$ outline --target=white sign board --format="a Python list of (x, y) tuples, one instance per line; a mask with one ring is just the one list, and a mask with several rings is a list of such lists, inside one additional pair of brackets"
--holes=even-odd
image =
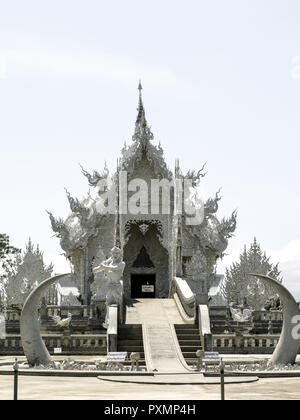
[(127, 352), (109, 352), (107, 355), (107, 362), (114, 362), (119, 363), (117, 362), (122, 362), (126, 361), (127, 357)]
[(153, 293), (154, 291), (154, 285), (142, 285), (142, 292), (145, 293)]
[(203, 361), (206, 362), (210, 362), (208, 361), (215, 362), (219, 362), (220, 360), (220, 356), (218, 352), (205, 352), (204, 355)]
[(54, 354), (58, 354), (62, 353), (62, 348), (54, 348)]

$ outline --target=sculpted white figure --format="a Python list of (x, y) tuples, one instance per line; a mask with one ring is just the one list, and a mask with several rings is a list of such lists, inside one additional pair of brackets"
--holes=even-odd
[(234, 308), (232, 302), (229, 306), (234, 321), (241, 323), (247, 322), (251, 322), (252, 320), (252, 313), (253, 311), (247, 308), (240, 307), (236, 308)]
[(106, 299), (106, 316), (105, 323), (103, 324), (106, 329), (109, 324), (108, 309), (109, 305), (115, 304), (120, 305), (122, 300), (123, 286), (122, 277), (125, 266), (125, 262), (122, 261), (122, 254), (120, 248), (114, 247), (111, 251), (111, 257), (103, 262), (97, 267), (93, 269), (94, 274), (104, 272), (108, 279)]

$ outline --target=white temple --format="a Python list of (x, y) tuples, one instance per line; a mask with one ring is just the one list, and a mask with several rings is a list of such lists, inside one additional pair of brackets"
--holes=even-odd
[[(71, 213), (67, 219), (56, 218), (49, 212), (52, 227), (66, 256), (72, 263), (75, 283), (80, 291), (82, 304), (89, 305), (95, 290), (91, 286), (94, 279), (93, 267), (109, 256), (110, 250), (115, 244), (121, 248), (126, 265), (123, 277), (125, 298), (150, 297), (165, 298), (169, 296), (171, 280), (177, 275), (186, 278), (199, 303), (207, 303), (209, 291), (212, 285), (216, 286), (216, 261), (221, 258), (236, 227), (236, 212), (227, 219), (218, 220), (217, 213), (220, 199), (219, 192), (212, 198), (201, 204), (201, 218), (199, 223), (190, 223), (190, 218), (184, 206), (183, 211), (178, 211), (178, 200), (186, 204), (185, 190), (180, 189), (180, 181), (189, 183), (191, 195), (188, 199), (192, 202), (197, 193), (197, 188), (205, 176), (204, 166), (199, 170), (182, 173), (178, 159), (173, 171), (166, 164), (162, 147), (153, 143), (153, 135), (147, 123), (141, 92), (142, 87), (139, 83), (139, 94), (138, 113), (131, 143), (123, 147), (115, 173), (110, 173), (106, 166), (101, 172), (95, 171), (91, 174), (82, 169), (83, 174), (94, 191), (81, 201), (67, 193)], [(139, 191), (141, 185), (146, 188), (148, 201)], [(169, 200), (168, 212), (162, 207), (167, 196)], [(114, 205), (113, 210), (108, 211), (106, 206), (109, 199)], [(154, 197), (153, 185), (159, 186)], [(126, 203), (123, 194), (126, 187)]]

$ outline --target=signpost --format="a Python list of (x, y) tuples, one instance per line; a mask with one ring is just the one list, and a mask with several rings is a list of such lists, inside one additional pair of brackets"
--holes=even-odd
[(221, 357), (219, 367), (220, 371), (220, 375), (221, 391), (221, 400), (225, 400), (225, 390), (224, 375), (224, 371), (225, 365)]
[(220, 356), (218, 352), (204, 352), (204, 359), (203, 357), (202, 362), (207, 363), (219, 363), (221, 359), (220, 360)]
[(107, 355), (107, 364), (110, 365), (115, 365), (119, 366), (123, 371), (123, 361), (124, 363), (127, 359), (127, 352), (109, 352)]
[(107, 362), (115, 362), (120, 363), (126, 361), (127, 357), (127, 352), (109, 352), (107, 355)]
[(13, 366), (14, 372), (14, 400), (17, 400), (18, 398), (18, 369), (19, 367), (17, 357)]

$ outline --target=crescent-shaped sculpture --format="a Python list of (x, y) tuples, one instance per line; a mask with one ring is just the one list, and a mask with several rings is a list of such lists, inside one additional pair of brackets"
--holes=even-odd
[(41, 365), (45, 365), (51, 361), (51, 357), (41, 337), (40, 330), (40, 325), (38, 317), (38, 307), (41, 299), (47, 288), (61, 278), (69, 274), (61, 274), (47, 279), (39, 284), (29, 295), (25, 301), (21, 315), (20, 324), (20, 331), (22, 344), (29, 366)]
[(254, 276), (273, 287), (279, 296), (283, 307), (283, 325), (279, 341), (268, 364), (294, 364), (299, 350), (300, 343), (300, 339), (293, 336), (292, 331), (295, 326), (295, 321), (293, 324), (293, 317), (300, 314), (299, 306), (291, 294), (283, 285), (273, 278), (264, 275), (256, 274), (251, 274), (249, 275)]

